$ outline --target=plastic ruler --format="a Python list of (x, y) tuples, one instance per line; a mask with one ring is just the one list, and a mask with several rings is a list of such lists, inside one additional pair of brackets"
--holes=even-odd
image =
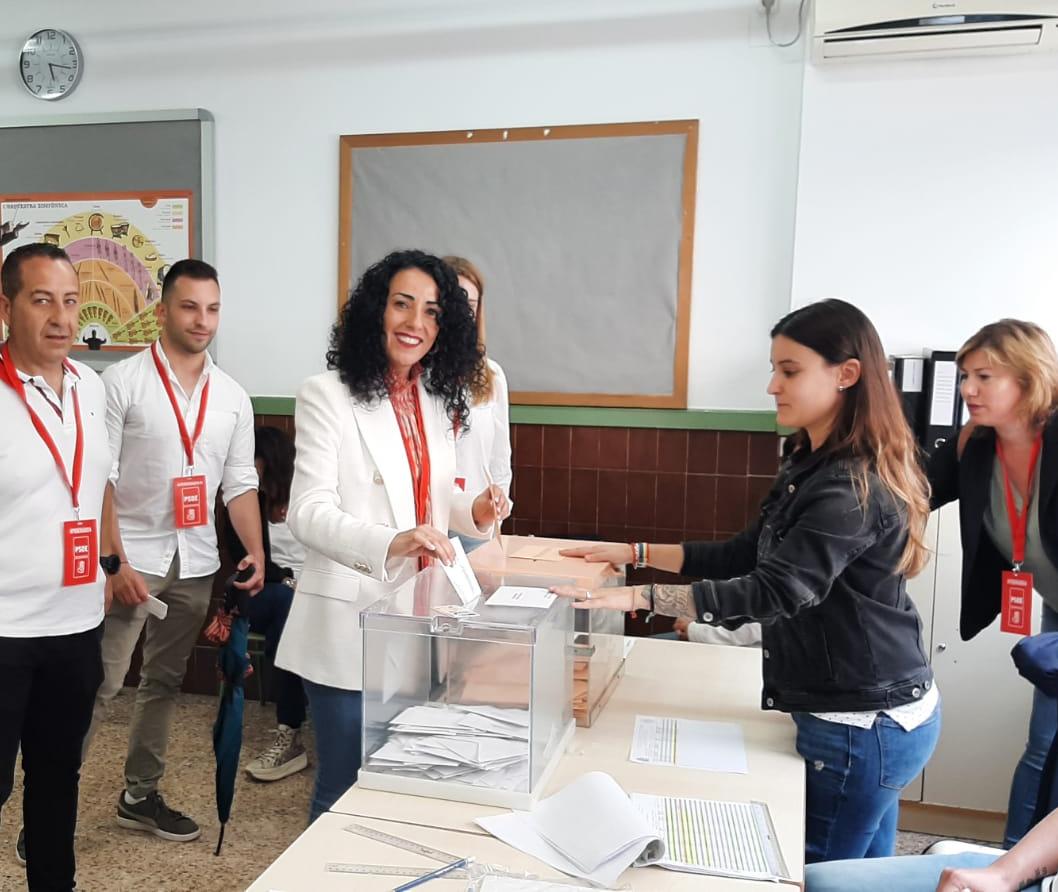
[[(384, 831), (353, 822), (343, 827), (347, 832), (406, 851), (443, 864), (449, 864), (460, 859), (462, 856), (440, 850)], [(384, 865), (370, 865), (340, 862), (327, 862), (324, 868), (329, 872), (367, 875), (418, 877), (430, 873), (431, 869)], [(521, 879), (532, 878), (524, 872), (510, 871), (490, 866), (487, 871), (491, 875)], [(575, 879), (564, 879), (560, 881), (548, 880), (551, 884), (582, 888), (592, 888), (592, 883)], [(448, 874), (445, 878), (467, 879), (467, 871), (461, 869)]]
[(445, 852), (383, 831), (355, 823), (352, 823), (343, 828), (348, 832), (436, 861), (442, 864), (448, 864), (458, 860), (463, 856)]
[[(401, 877), (420, 877), (432, 872), (433, 868), (417, 868), (387, 865), (374, 865), (338, 862), (327, 862), (324, 869), (328, 872), (350, 874)], [(445, 875), (445, 879), (468, 879), (467, 870), (460, 869)]]

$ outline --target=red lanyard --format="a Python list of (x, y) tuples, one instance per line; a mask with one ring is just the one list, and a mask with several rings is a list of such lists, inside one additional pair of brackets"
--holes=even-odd
[[(75, 513), (79, 514), (79, 494), (82, 478), (84, 450), (84, 434), (77, 389), (75, 385), (72, 392), (76, 426), (76, 439), (71, 480), (60, 452), (49, 432), (38, 415), (28, 403), (24, 385), (13, 363), (10, 359), (8, 345), (5, 343), (0, 353), (3, 369), (1, 377), (17, 394), (27, 409), (34, 427), (50, 452), (70, 492)], [(65, 363), (63, 368), (76, 375), (72, 367)]]
[(1030, 460), (1028, 482), (1028, 489), (1025, 496), (1022, 512), (1018, 513), (1001, 443), (997, 435), (996, 442), (996, 449), (1003, 472), (1006, 503), (1013, 544), (1013, 565), (1015, 571), (1019, 571), (1025, 557), (1028, 520), (1034, 483), (1035, 471), (1042, 445), (1042, 434), (1036, 438)]
[(179, 408), (173, 388), (165, 369), (158, 354), (157, 342), (153, 342), (151, 349), (152, 356), (156, 368), (172, 407), (178, 426), (181, 439), (187, 460), (187, 467), (194, 467), (194, 448), (202, 432), (206, 416), (210, 386), (210, 378), (207, 378), (202, 390), (197, 418), (193, 437), (189, 435), (184, 418)]
[[(431, 471), (429, 451), (427, 444), (417, 383), (412, 384), (412, 396), (415, 413), (415, 419), (420, 445), (420, 457), (421, 469), (416, 481), (417, 485), (415, 494), (416, 512), (416, 519), (418, 524), (426, 523), (426, 508), (429, 497)], [(411, 472), (415, 478), (415, 464), (410, 437), (405, 436), (402, 428), (402, 434)]]
[[(429, 451), (423, 421), (417, 381), (411, 384), (411, 399), (420, 446), (420, 458), (418, 475), (413, 446), (412, 438), (405, 430), (404, 426), (398, 418), (398, 425), (405, 449), (414, 488), (416, 523), (423, 524), (427, 522), (426, 511), (430, 493), (430, 485), (431, 469)], [(430, 563), (429, 558), (419, 557), (419, 569), (425, 569)], [(416, 591), (416, 603), (419, 604), (421, 593)], [(419, 606), (416, 610), (416, 615), (420, 615), (420, 609), (426, 609)]]

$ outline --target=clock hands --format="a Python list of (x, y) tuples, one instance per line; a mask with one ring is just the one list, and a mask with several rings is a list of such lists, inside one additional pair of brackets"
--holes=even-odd
[(69, 70), (72, 69), (72, 66), (65, 65), (61, 65), (56, 63), (48, 63), (48, 65), (52, 79), (55, 79), (54, 69), (57, 68)]

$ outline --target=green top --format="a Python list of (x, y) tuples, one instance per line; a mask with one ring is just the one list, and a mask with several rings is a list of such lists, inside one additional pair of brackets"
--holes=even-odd
[[(1045, 552), (1040, 532), (1039, 511), (1039, 484), (1040, 474), (1038, 470), (1034, 476), (1027, 530), (1024, 570), (1033, 574), (1033, 587), (1052, 609), (1058, 610), (1058, 569), (1050, 561)], [(997, 548), (1004, 557), (1011, 558), (1013, 551), (1013, 541), (1006, 503), (1003, 468), (997, 455), (993, 465), (989, 502), (985, 512), (984, 521), (985, 528)], [(1013, 495), (1019, 514), (1023, 507), (1021, 498), (1015, 488)]]

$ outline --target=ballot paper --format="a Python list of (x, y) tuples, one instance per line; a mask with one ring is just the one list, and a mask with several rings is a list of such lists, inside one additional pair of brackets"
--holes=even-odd
[(665, 842), (666, 855), (656, 862), (660, 867), (687, 872), (760, 880), (791, 879), (775, 835), (767, 804), (759, 802), (730, 802), (658, 796), (634, 793), (630, 797), (634, 806)]
[(602, 772), (588, 772), (556, 794), (540, 801), (532, 811), (477, 818), (476, 823), (501, 840), (565, 873), (611, 887), (629, 866), (654, 863), (665, 857), (665, 844), (658, 833), (612, 777)]
[(168, 605), (153, 595), (148, 594), (147, 601), (143, 603), (146, 611), (160, 620), (165, 620), (168, 610)]
[(746, 774), (748, 770), (745, 746), (741, 727), (737, 724), (637, 715), (629, 760), (642, 764), (663, 765), (702, 770)]
[(546, 588), (504, 585), (497, 588), (489, 597), (487, 602), (490, 607), (507, 606), (546, 609), (551, 605), (557, 596)]
[(388, 735), (384, 744), (369, 755), (366, 763), (372, 770), (437, 780), (451, 780), (503, 790), (528, 791), (529, 719), (527, 710), (501, 708), (486, 704), (466, 706), (460, 705), (426, 704), (407, 708), (390, 721)]
[(456, 537), (452, 537), (450, 541), (455, 552), (455, 560), (451, 566), (442, 564), (443, 569), (460, 599), (463, 605), (469, 605), (481, 596), (482, 592), (461, 541)]
[(557, 562), (565, 559), (560, 553), (562, 546), (538, 544), (534, 543), (525, 543), (510, 553), (508, 557), (537, 561)]

